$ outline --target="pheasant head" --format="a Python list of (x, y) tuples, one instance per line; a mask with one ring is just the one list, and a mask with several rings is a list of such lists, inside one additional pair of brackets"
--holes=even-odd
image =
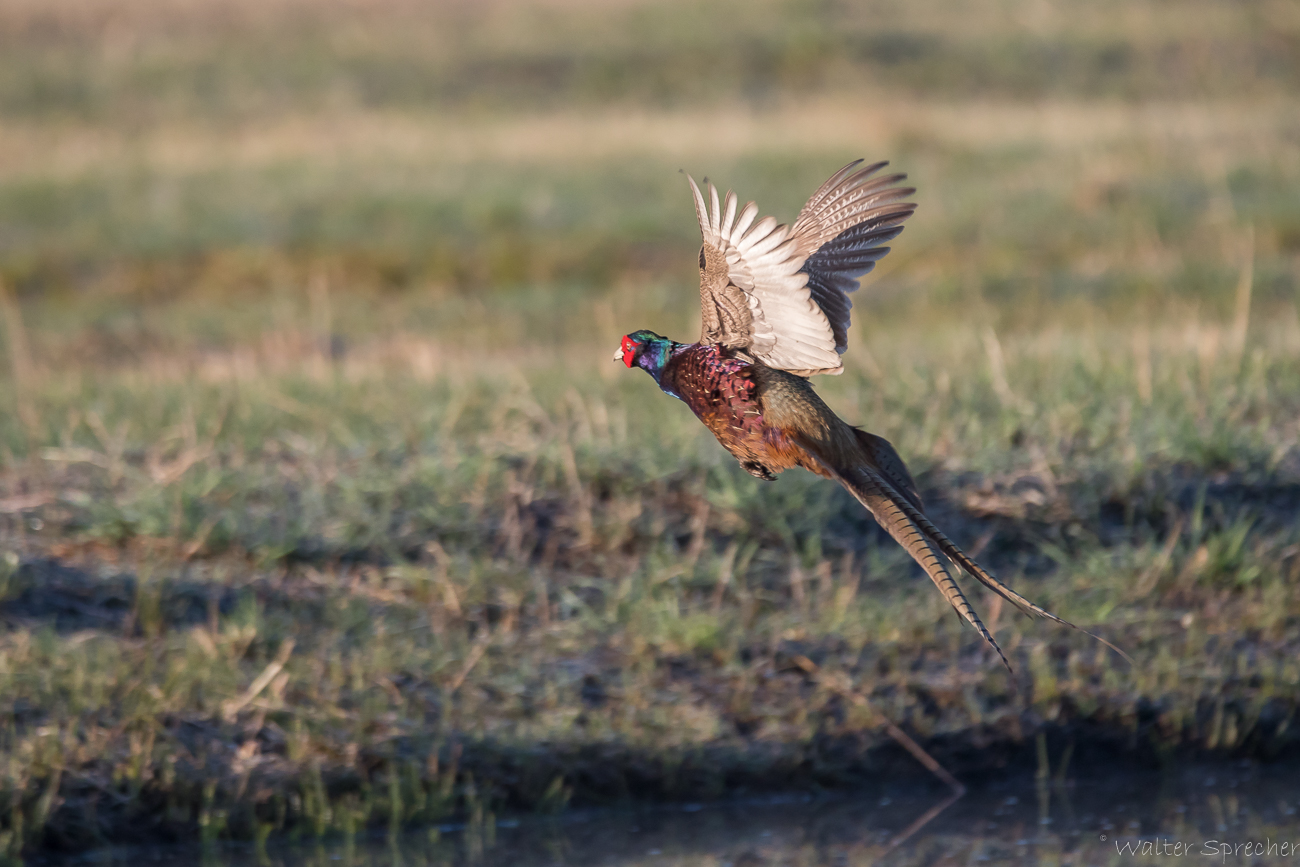
[(619, 348), (613, 356), (613, 361), (621, 361), (629, 368), (640, 367), (658, 381), (663, 368), (670, 356), (674, 346), (678, 345), (673, 341), (648, 330), (639, 330), (623, 336)]

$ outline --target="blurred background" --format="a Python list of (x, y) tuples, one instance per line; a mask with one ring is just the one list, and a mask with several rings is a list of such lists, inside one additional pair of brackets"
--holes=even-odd
[[(1295, 753), (1300, 647), (1300, 6), (1281, 0), (747, 2), (295, 0), (4, 0), (0, 8), (0, 700), (0, 846), (9, 854), (122, 840), (349, 833), (596, 804), (717, 799), (742, 792), (862, 785), (888, 775), (927, 779), (885, 736), (885, 718), (902, 726), (969, 782), (1020, 767), (1064, 774), (1085, 757), (1171, 767), (1190, 755), (1280, 760)], [(887, 159), (917, 187), (918, 211), (856, 298), (846, 375), (817, 384), (837, 413), (892, 441), (914, 470), (936, 523), (1026, 596), (1129, 650), (1133, 668), (1081, 635), (977, 601), (1017, 671), (1004, 672), (897, 548), (844, 493), (803, 473), (764, 486), (742, 473), (685, 408), (608, 359), (622, 334), (646, 327), (688, 342), (698, 334), (697, 227), (682, 170), (711, 179), (787, 222), (824, 178), (856, 157)]]

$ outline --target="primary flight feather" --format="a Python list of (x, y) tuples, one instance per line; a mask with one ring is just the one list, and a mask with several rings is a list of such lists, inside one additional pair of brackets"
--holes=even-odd
[(799, 467), (841, 483), (921, 566), (956, 611), (971, 624), (1009, 669), (1005, 656), (957, 584), (953, 573), (960, 569), (1022, 611), (1073, 626), (1022, 597), (988, 573), (930, 522), (907, 466), (888, 441), (843, 422), (818, 396), (807, 379), (814, 374), (840, 374), (850, 320), (850, 294), (889, 248), (916, 206), (903, 200), (916, 190), (899, 185), (904, 174), (879, 174), (885, 163), (863, 166), (859, 159), (834, 174), (812, 195), (791, 227), (763, 217), (753, 201), (740, 208), (734, 192), (722, 197), (711, 183), (706, 194), (688, 177), (703, 240), (699, 256), (702, 333), (698, 343), (681, 344), (644, 329), (624, 336), (614, 359), (647, 371), (663, 391), (684, 401), (747, 472), (768, 481), (787, 468)]

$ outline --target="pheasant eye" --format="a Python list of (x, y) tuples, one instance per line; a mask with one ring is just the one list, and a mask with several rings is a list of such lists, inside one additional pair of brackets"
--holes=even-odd
[(706, 267), (706, 263), (705, 250), (702, 245), (699, 255), (699, 268), (703, 271)]

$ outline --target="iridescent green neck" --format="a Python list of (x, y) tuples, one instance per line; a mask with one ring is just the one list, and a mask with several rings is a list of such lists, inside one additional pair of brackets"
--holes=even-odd
[(640, 346), (636, 361), (637, 366), (649, 373), (658, 383), (664, 368), (671, 356), (674, 348), (679, 345), (673, 341), (648, 330), (641, 330), (630, 335)]

